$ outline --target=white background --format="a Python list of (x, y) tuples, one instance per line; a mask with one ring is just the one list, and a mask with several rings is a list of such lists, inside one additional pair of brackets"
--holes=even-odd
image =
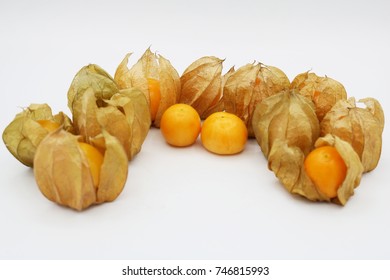
[[(32, 170), (20, 164), (7, 150), (4, 145), (0, 145), (0, 259), (390, 259), (390, 189), (387, 175), (389, 168), (389, 133), (385, 126), (381, 161), (376, 170), (363, 176), (360, 186), (345, 207), (323, 203), (313, 203), (288, 194), (268, 169), (266, 162), (256, 142), (251, 140), (242, 154), (225, 157), (213, 155), (204, 150), (199, 141), (192, 147), (179, 149), (168, 146), (156, 128), (151, 130), (139, 155), (129, 165), (129, 175), (125, 189), (115, 202), (92, 207), (81, 213), (59, 206), (45, 199), (36, 186)], [(390, 2), (378, 0), (364, 1), (248, 1), (57, 1), (0, 1), (0, 89), (1, 93), (0, 128), (1, 132), (20, 110), (31, 103), (49, 103), (55, 112), (62, 111), (68, 113), (66, 93), (73, 77), (80, 68), (89, 63), (96, 63), (113, 75), (117, 66), (127, 52), (134, 52), (130, 66), (150, 47), (170, 60), (180, 75), (191, 62), (202, 56), (213, 55), (225, 59), (224, 72), (234, 65), (238, 67), (255, 60), (282, 68), (291, 80), (297, 74), (311, 69), (319, 75), (327, 75), (343, 83), (349, 95), (359, 98), (370, 96), (380, 101), (389, 120)]]

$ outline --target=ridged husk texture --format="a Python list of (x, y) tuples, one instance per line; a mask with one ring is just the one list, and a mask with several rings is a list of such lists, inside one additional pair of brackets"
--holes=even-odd
[(286, 189), (291, 193), (300, 195), (312, 201), (326, 201), (344, 205), (353, 194), (355, 188), (359, 185), (363, 170), (359, 157), (350, 144), (333, 135), (328, 134), (324, 137), (318, 139), (315, 143), (315, 148), (323, 146), (331, 146), (335, 147), (347, 166), (347, 170), (346, 177), (337, 192), (337, 197), (331, 199), (319, 191), (307, 175), (304, 166), (305, 154), (300, 147), (288, 144), (287, 140), (278, 140), (273, 143), (268, 160), (269, 169), (273, 171), (276, 176)]
[(32, 167), (35, 153), (37, 148), (43, 139), (50, 133), (37, 122), (39, 120), (49, 120), (59, 124), (64, 129), (71, 132), (73, 128), (70, 118), (61, 112), (53, 116), (51, 108), (46, 104), (32, 104), (20, 113), (16, 115), (14, 119), (5, 129), (2, 136), (4, 142), (7, 148), (13, 156), (26, 166)]
[(253, 115), (256, 105), (268, 97), (278, 93), (281, 91), (289, 89), (290, 83), (286, 75), (278, 68), (271, 66), (266, 66), (257, 62), (256, 64), (248, 64), (241, 67), (236, 71), (230, 75), (225, 84), (223, 90), (224, 109), (228, 112), (236, 115), (243, 120), (247, 127), (249, 137), (254, 137), (252, 122)]
[(364, 104), (367, 107), (361, 108), (356, 106), (355, 98), (350, 98), (347, 100), (341, 100), (337, 102), (324, 118), (321, 123), (321, 134), (324, 135), (330, 133), (339, 137), (349, 143), (350, 143), (361, 159), (365, 172), (373, 170), (377, 165), (380, 159), (382, 144), (382, 134), (384, 127), (384, 114), (380, 104), (375, 98), (367, 98), (357, 101)]
[(127, 54), (118, 67), (114, 76), (114, 79), (120, 89), (137, 88), (144, 93), (149, 105), (150, 99), (148, 81), (149, 78), (159, 81), (161, 98), (153, 125), (159, 128), (162, 115), (168, 107), (178, 102), (181, 90), (180, 78), (177, 72), (170, 62), (162, 56), (152, 53), (149, 47), (139, 60), (129, 69), (127, 65), (131, 53)]
[(285, 142), (287, 146), (297, 147), (306, 155), (311, 151), (315, 142), (320, 134), (319, 122), (316, 116), (314, 106), (311, 101), (294, 91), (287, 90), (269, 97), (257, 104), (253, 114), (252, 125), (255, 136), (265, 156), (268, 158), (272, 147), (276, 141)]
[(82, 210), (92, 205), (115, 200), (122, 190), (126, 181), (128, 169), (128, 162), (126, 154), (122, 146), (117, 139), (104, 130), (100, 136), (99, 135), (101, 146), (97, 148), (104, 151), (104, 160), (100, 170), (99, 185), (95, 188), (88, 161), (83, 151), (78, 144), (80, 137), (71, 134), (63, 130), (58, 130), (51, 133), (45, 138), (42, 141), (36, 152), (34, 163), (34, 172), (35, 178), (41, 192), (50, 200), (59, 204), (78, 210)]
[(291, 88), (298, 90), (299, 93), (306, 97), (311, 99), (315, 106), (317, 116), (320, 122), (326, 114), (334, 105), (338, 100), (347, 100), (347, 94), (345, 89), (343, 85), (339, 82), (331, 78), (327, 77), (322, 77), (318, 76), (314, 73), (305, 72), (300, 74), (295, 77), (291, 83)]
[(149, 130), (151, 122), (148, 102), (143, 92), (135, 88), (131, 88), (124, 90), (119, 90), (112, 78), (106, 72), (96, 65), (88, 65), (78, 72), (71, 85), (68, 95), (69, 104), (73, 113), (73, 119), (76, 133), (84, 137), (85, 141), (89, 143), (92, 139), (101, 133), (103, 129), (107, 131), (118, 139), (123, 146), (130, 161), (140, 150)]
[(185, 70), (180, 78), (181, 86), (181, 93), (179, 102), (190, 105), (197, 111), (201, 118), (205, 118), (209, 110), (218, 103), (222, 96), (222, 83), (223, 79), (222, 76), (223, 60), (213, 56), (206, 56), (198, 59), (189, 65)]

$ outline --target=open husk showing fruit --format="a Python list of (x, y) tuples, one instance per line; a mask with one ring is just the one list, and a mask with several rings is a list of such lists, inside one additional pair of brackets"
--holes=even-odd
[(40, 190), (46, 198), (59, 204), (78, 210), (82, 210), (92, 205), (115, 200), (122, 190), (126, 181), (128, 169), (128, 162), (126, 154), (122, 146), (117, 139), (104, 130), (94, 140), (99, 144), (95, 153), (101, 153), (103, 158), (101, 165), (99, 164), (97, 170), (92, 170), (92, 166), (98, 160), (96, 156), (89, 157), (81, 147), (80, 142), (82, 137), (71, 134), (63, 130), (58, 130), (51, 133), (43, 139), (36, 152), (34, 163), (34, 172), (35, 178)]
[(169, 61), (161, 55), (153, 54), (149, 47), (139, 60), (129, 69), (127, 65), (131, 53), (127, 54), (118, 67), (114, 76), (114, 79), (120, 89), (137, 88), (144, 93), (149, 105), (150, 115), (154, 126), (159, 127), (162, 115), (167, 108), (178, 102), (181, 90), (180, 79), (178, 73)]
[(356, 104), (355, 98), (350, 98), (347, 100), (339, 100), (325, 116), (320, 125), (322, 136), (330, 133), (337, 136), (347, 142), (351, 144), (354, 149), (359, 156), (363, 165), (365, 173), (366, 172), (373, 170), (377, 165), (380, 158), (382, 145), (382, 134), (384, 127), (384, 114), (380, 104), (375, 98), (366, 98), (361, 100), (357, 103), (363, 103), (365, 108), (358, 107)]
[(13, 156), (26, 166), (32, 167), (35, 153), (37, 148), (41, 142), (48, 134), (50, 130), (61, 127), (65, 130), (69, 131), (73, 131), (72, 122), (68, 116), (61, 112), (53, 116), (50, 106), (46, 104), (32, 104), (20, 113), (16, 115), (14, 119), (5, 129), (2, 136), (4, 142), (7, 148)]
[[(123, 90), (119, 90), (112, 78), (97, 66), (93, 65), (89, 65), (80, 70), (72, 82), (68, 95), (69, 102), (73, 115), (73, 120), (75, 128), (77, 134), (83, 136), (88, 143), (104, 129), (117, 138), (124, 148), (129, 160), (133, 158), (140, 150), (149, 130), (151, 122), (148, 102), (143, 92), (135, 88), (131, 88)], [(95, 74), (95, 69), (100, 69), (99, 74)]]
[[(355, 187), (359, 184), (363, 169), (359, 157), (350, 144), (336, 136), (329, 134), (322, 138), (318, 138), (320, 134), (320, 125), (316, 114), (314, 105), (312, 101), (293, 90), (289, 90), (269, 97), (265, 99), (255, 107), (253, 119), (253, 127), (256, 138), (265, 156), (267, 157), (269, 169), (273, 171), (276, 176), (286, 189), (291, 193), (303, 196), (310, 200), (317, 201), (330, 201), (344, 205), (352, 194)], [(326, 145), (331, 146), (336, 148), (347, 167), (346, 176), (340, 187), (338, 188), (336, 197), (329, 197), (320, 190), (311, 180), (307, 175), (304, 166), (304, 162), (307, 155), (315, 148)]]
[(359, 185), (363, 170), (363, 167), (358, 156), (350, 144), (333, 135), (328, 134), (324, 137), (318, 139), (315, 144), (315, 148), (328, 145), (335, 147), (347, 166), (346, 176), (344, 180), (337, 190), (337, 196), (333, 198), (328, 197), (320, 191), (307, 175), (304, 167), (305, 153), (297, 146), (288, 145), (287, 140), (276, 140), (272, 146), (268, 159), (268, 163), (269, 169), (273, 171), (276, 176), (286, 189), (291, 193), (301, 195), (312, 201), (330, 201), (338, 204), (345, 205), (348, 200), (353, 194), (355, 188)]

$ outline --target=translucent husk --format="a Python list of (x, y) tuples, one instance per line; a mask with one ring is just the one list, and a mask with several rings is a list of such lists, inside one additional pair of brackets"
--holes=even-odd
[(81, 97), (74, 102), (74, 113), (78, 116), (74, 125), (78, 128), (80, 135), (84, 136), (88, 143), (95, 137), (101, 133), (103, 129), (107, 131), (119, 140), (126, 152), (128, 159), (131, 160), (140, 150), (149, 130), (151, 122), (148, 103), (144, 94), (137, 89), (130, 89), (122, 90), (118, 93), (113, 94), (109, 100), (98, 100), (92, 89), (87, 89)]
[(45, 138), (37, 149), (34, 161), (34, 172), (35, 178), (41, 192), (50, 200), (59, 204), (78, 210), (83, 210), (91, 205), (115, 200), (124, 188), (128, 172), (127, 157), (121, 145), (117, 139), (105, 131), (94, 140), (100, 144), (99, 150), (104, 151), (104, 160), (100, 171), (99, 184), (96, 188), (93, 183), (92, 175), (85, 155), (78, 144), (80, 137), (71, 134), (63, 130), (58, 130), (51, 133)]
[(253, 114), (252, 123), (254, 134), (265, 156), (268, 158), (271, 149), (275, 142), (282, 142), (291, 147), (297, 147), (306, 155), (312, 150), (314, 143), (319, 136), (320, 132), (319, 123), (315, 113), (314, 105), (310, 100), (293, 91), (287, 90), (266, 98), (262, 102), (257, 104)]
[(224, 108), (227, 112), (235, 114), (241, 118), (247, 126), (249, 137), (253, 137), (255, 136), (253, 131), (252, 124), (253, 113), (256, 105), (266, 98), (280, 92), (281, 91), (289, 89), (290, 83), (286, 75), (279, 69), (272, 66), (268, 66), (258, 63), (248, 64), (241, 67), (228, 78), (224, 86), (223, 90)]
[(312, 201), (326, 201), (333, 202), (338, 204), (345, 205), (348, 200), (353, 194), (355, 188), (359, 185), (363, 170), (359, 157), (350, 144), (333, 135), (329, 134), (324, 137), (318, 139), (315, 144), (315, 147), (327, 146), (331, 146), (335, 147), (343, 159), (347, 167), (346, 177), (338, 189), (336, 198), (330, 198), (319, 191), (307, 175), (304, 167), (305, 153), (297, 146), (289, 145), (287, 140), (278, 140), (274, 142), (270, 151), (268, 161), (269, 169), (273, 171), (285, 188), (291, 193), (300, 195)]
[(178, 102), (181, 90), (180, 79), (178, 73), (168, 60), (163, 57), (163, 56), (152, 53), (149, 47), (135, 65), (129, 69), (127, 65), (131, 53), (127, 54), (118, 67), (114, 76), (114, 79), (120, 89), (137, 88), (141, 90), (145, 95), (149, 105), (150, 99), (148, 83), (148, 77), (159, 81), (160, 85), (160, 89), (161, 99), (153, 125), (159, 128), (162, 115), (167, 108)]
[(222, 72), (222, 66), (223, 60), (213, 56), (206, 56), (196, 60), (187, 67), (180, 78), (181, 86), (181, 93), (179, 101), (180, 103), (184, 103), (192, 106), (203, 119), (206, 116), (208, 111), (218, 103), (222, 96), (222, 85), (223, 79), (221, 74)]
[(36, 121), (41, 120), (49, 120), (59, 124), (64, 129), (68, 131), (73, 131), (71, 119), (61, 112), (53, 116), (51, 108), (46, 104), (32, 104), (20, 113), (16, 115), (14, 119), (5, 129), (2, 136), (4, 142), (7, 148), (14, 157), (27, 166), (32, 167), (35, 153), (37, 148), (43, 139), (50, 133)]
[(211, 104), (208, 108), (201, 116), (202, 119), (205, 119), (210, 115), (216, 112), (221, 112), (225, 110), (225, 107), (223, 95), (223, 89), (225, 84), (228, 79), (235, 71), (234, 67), (231, 67), (228, 72), (227, 72), (222, 76), (222, 80), (219, 94), (216, 98)]
[(382, 134), (384, 126), (384, 114), (380, 104), (375, 98), (366, 98), (358, 101), (359, 103), (363, 103), (366, 107), (362, 108), (356, 106), (355, 98), (350, 98), (347, 100), (339, 100), (326, 115), (320, 124), (321, 128), (321, 134), (324, 135), (330, 133), (337, 136), (350, 143), (361, 159), (365, 172), (373, 170), (377, 165), (380, 159), (382, 144)]
[(84, 92), (89, 89), (92, 89), (93, 93), (94, 93), (97, 100), (110, 99), (113, 94), (119, 92), (119, 89), (113, 78), (104, 70), (99, 66), (95, 64), (90, 64), (79, 70), (79, 72), (75, 76), (72, 82), (68, 91), (68, 106), (73, 114), (73, 119), (78, 118), (74, 114), (74, 105), (73, 103), (83, 96)]
[(149, 105), (145, 96), (139, 89), (131, 88), (124, 90), (119, 90), (116, 84), (110, 76), (102, 69), (95, 65), (88, 65), (79, 71), (73, 81), (68, 94), (69, 103), (72, 111), (75, 129), (77, 133), (85, 138), (85, 141), (90, 142), (93, 138), (102, 133), (103, 129), (119, 139), (125, 150), (129, 160), (131, 159), (139, 152), (148, 132), (151, 123), (149, 109)]
[(326, 76), (324, 77), (317, 76), (315, 73), (310, 73), (309, 72), (302, 73), (296, 76), (291, 83), (291, 88), (299, 91), (299, 93), (306, 97), (311, 99), (315, 106), (317, 116), (320, 122), (327, 113), (333, 106), (338, 100), (347, 100), (347, 94), (345, 89), (343, 85), (339, 82), (333, 79)]

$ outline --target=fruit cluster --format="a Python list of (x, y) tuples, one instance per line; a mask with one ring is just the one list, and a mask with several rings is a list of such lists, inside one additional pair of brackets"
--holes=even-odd
[(269, 167), (289, 192), (301, 195), (311, 200), (330, 201), (344, 205), (359, 184), (362, 173), (370, 171), (376, 167), (380, 157), (384, 122), (384, 114), (379, 102), (372, 98), (362, 99), (367, 108), (356, 107), (354, 98), (347, 99), (347, 94), (342, 84), (328, 77), (319, 77), (313, 73), (305, 72), (295, 77), (291, 83), (284, 72), (277, 67), (256, 63), (248, 64), (236, 69), (232, 68), (222, 76), (223, 60), (210, 56), (203, 57), (193, 62), (180, 76), (168, 60), (147, 50), (132, 67), (128, 68), (129, 53), (119, 65), (113, 77), (97, 65), (91, 64), (84, 67), (74, 77), (67, 94), (72, 119), (61, 112), (54, 116), (48, 104), (32, 104), (16, 116), (3, 132), (3, 140), (10, 152), (22, 163), (33, 168), (36, 181), (42, 193), (50, 200), (80, 211), (94, 204), (115, 200), (125, 185), (128, 169), (127, 165), (140, 150), (151, 125), (160, 129), (167, 143), (174, 146), (188, 146), (193, 144), (200, 135), (202, 144), (208, 151), (222, 155), (240, 153), (245, 147), (248, 137), (255, 137), (269, 163)]

